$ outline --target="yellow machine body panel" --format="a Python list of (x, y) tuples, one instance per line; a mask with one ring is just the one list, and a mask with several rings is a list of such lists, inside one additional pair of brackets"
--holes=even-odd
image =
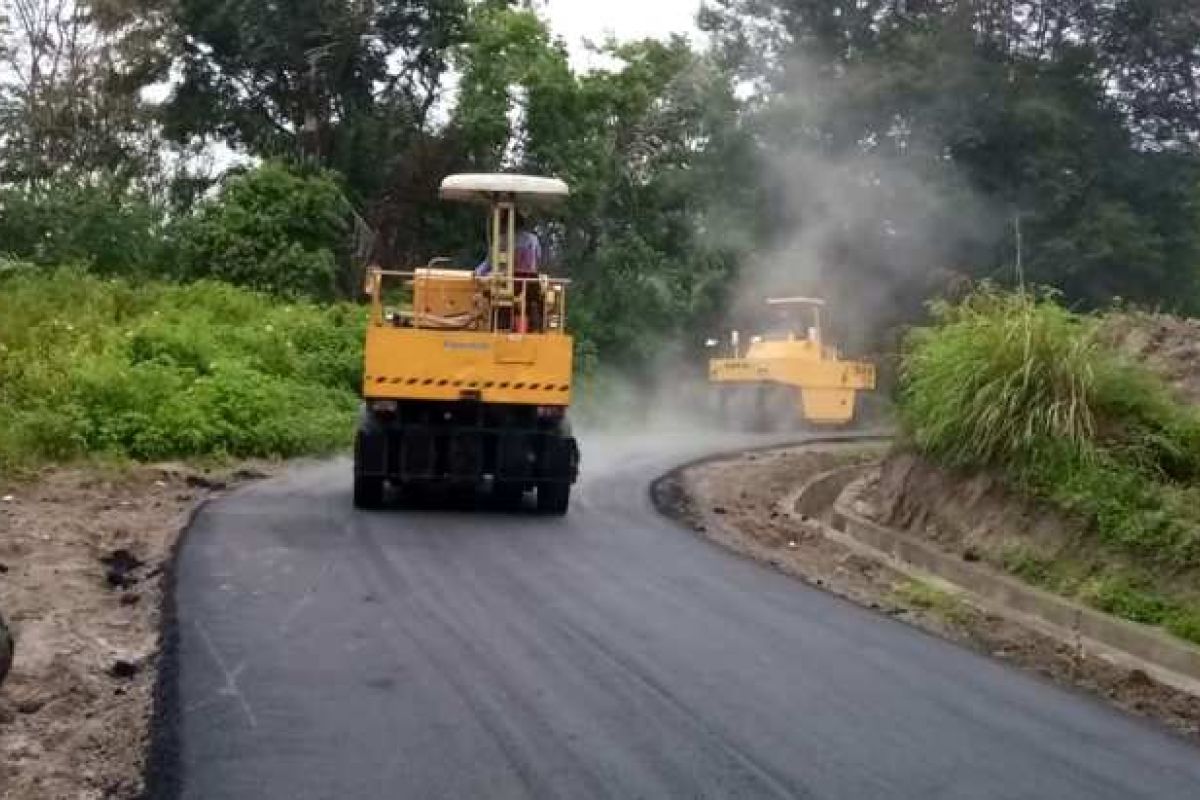
[[(383, 271), (374, 272), (369, 290), (374, 299), (365, 342), (363, 396), (372, 400), (473, 401), (488, 403), (569, 407), (572, 397), (573, 339), (560, 329), (565, 306), (565, 289), (553, 281), (538, 281), (542, 312), (538, 332), (528, 333), (496, 329), (492, 322), (493, 307), (488, 301), (487, 283), (465, 270), (418, 269), (406, 283), (412, 306), (402, 311), (388, 312), (382, 288)], [(527, 311), (518, 305), (508, 310), (524, 320)]]
[(392, 327), (372, 324), (367, 333), (363, 395), (372, 399), (451, 401), (470, 399), (489, 403), (570, 406), (572, 389), (572, 338), (564, 335), (534, 335), (465, 331), (443, 331)]
[(477, 289), (471, 275), (460, 270), (428, 269), (415, 270), (413, 285), (413, 311), (415, 315), (436, 318), (453, 318), (460, 315), (472, 313), (476, 308)]

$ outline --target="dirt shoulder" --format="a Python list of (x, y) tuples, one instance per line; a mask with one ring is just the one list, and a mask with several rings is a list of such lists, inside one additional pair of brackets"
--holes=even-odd
[(16, 639), (16, 655), (11, 674), (0, 689), (0, 798), (133, 798), (140, 795), (155, 676), (164, 590), (178, 536), (199, 501), (231, 484), (266, 474), (259, 466), (208, 474), (176, 464), (115, 471), (88, 469), (51, 470), (30, 481), (0, 484), (0, 608)]
[(743, 455), (686, 468), (661, 480), (654, 489), (659, 507), (703, 535), (735, 551), (764, 562), (789, 575), (923, 629), (1040, 674), (1058, 683), (1091, 692), (1130, 712), (1155, 719), (1200, 743), (1200, 699), (1159, 683), (1141, 671), (1123, 668), (1082, 650), (1076, 642), (1056, 640), (1042, 632), (979, 608), (964, 597), (908, 578), (878, 559), (870, 558), (822, 535), (822, 523), (797, 519), (781, 511), (778, 504), (807, 480), (841, 466), (878, 462), (883, 454), (878, 446), (850, 445), (816, 445)]

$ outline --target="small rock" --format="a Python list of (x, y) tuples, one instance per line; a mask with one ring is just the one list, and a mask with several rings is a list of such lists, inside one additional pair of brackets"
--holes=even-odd
[(155, 486), (159, 488), (165, 488), (168, 484), (164, 481), (160, 480), (156, 480), (154, 483)]
[(5, 563), (0, 563), (0, 574), (6, 574), (9, 572), (9, 568)]
[(143, 562), (126, 549), (120, 548), (99, 560), (108, 567), (106, 574), (106, 581), (110, 588), (130, 588), (138, 582), (137, 578), (132, 575), (133, 572), (143, 566)]
[(233, 479), (239, 481), (255, 480), (269, 477), (268, 473), (254, 468), (241, 468), (233, 473)]
[(728, 513), (726, 508), (723, 506), (714, 506), (712, 509), (713, 513), (720, 515), (724, 515)]
[(1148, 674), (1143, 670), (1134, 668), (1130, 671), (1126, 678), (1127, 682), (1132, 685), (1149, 686), (1153, 684), (1153, 682)]
[(200, 475), (189, 475), (185, 480), (186, 485), (193, 488), (201, 488), (213, 490), (220, 490), (226, 488), (226, 482)]
[(122, 659), (118, 659), (109, 667), (108, 674), (112, 677), (120, 679), (129, 679), (135, 677), (140, 670), (139, 666), (132, 662)]
[(13, 502), (16, 498), (12, 495), (6, 495), (2, 498), (0, 498), (4, 502)]
[(798, 547), (798, 543), (794, 540), (792, 540), (788, 542), (788, 546), (790, 549), (794, 549)]
[(110, 566), (115, 566), (126, 570), (135, 569), (143, 565), (143, 562), (135, 555), (126, 548), (119, 548), (110, 552), (110, 554), (102, 558), (100, 562)]
[(111, 589), (129, 589), (136, 585), (138, 581), (136, 577), (131, 576), (127, 573), (123, 573), (115, 570), (110, 570), (106, 572), (106, 582)]
[(46, 704), (46, 699), (42, 697), (29, 697), (16, 700), (14, 704), (16, 711), (22, 714), (34, 714), (41, 710)]
[(852, 570), (860, 573), (864, 575), (871, 575), (875, 570), (877, 565), (872, 559), (854, 553), (845, 555), (841, 560), (841, 566), (848, 570)]

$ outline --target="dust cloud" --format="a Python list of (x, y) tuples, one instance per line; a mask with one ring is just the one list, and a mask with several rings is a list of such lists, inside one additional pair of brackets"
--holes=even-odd
[(964, 280), (971, 264), (992, 248), (1003, 229), (1003, 214), (987, 206), (960, 175), (942, 142), (929, 141), (906, 119), (894, 117), (883, 135), (864, 133), (868, 126), (838, 97), (839, 85), (881, 85), (881, 76), (859, 74), (839, 79), (821, 77), (806, 63), (790, 65), (788, 90), (763, 97), (761, 113), (763, 166), (775, 236), (766, 246), (744, 253), (729, 322), (760, 319), (763, 300), (770, 296), (817, 296), (828, 301), (833, 339), (850, 353), (878, 353), (894, 344), (896, 327), (920, 317), (925, 300)]
[(695, 437), (706, 436), (714, 431), (715, 411), (707, 382), (707, 354), (695, 346), (690, 336), (665, 341), (648, 364), (634, 376), (619, 366), (603, 366), (580, 384), (573, 414), (577, 428), (586, 433), (676, 434)]
[[(885, 135), (865, 135), (868, 126), (838, 96), (840, 80), (821, 77), (804, 63), (790, 65), (788, 90), (751, 99), (765, 193), (765, 228), (774, 232), (768, 241), (753, 242), (747, 231), (714, 229), (706, 235), (721, 237), (713, 245), (738, 250), (739, 269), (728, 296), (725, 316), (713, 329), (692, 331), (664, 346), (651, 367), (634, 380), (615, 367), (597, 375), (581, 416), (589, 430), (646, 430), (716, 436), (719, 429), (708, 384), (705, 339), (728, 340), (729, 330), (740, 330), (744, 342), (767, 325), (766, 298), (782, 296), (819, 297), (828, 303), (823, 319), (826, 339), (849, 357), (862, 357), (877, 364), (883, 395), (894, 381), (895, 356), (904, 326), (921, 319), (928, 299), (958, 290), (996, 251), (997, 238), (1006, 235), (1004, 212), (990, 206), (967, 184), (941, 142), (931, 141), (897, 116)], [(880, 76), (855, 75), (856, 86)]]

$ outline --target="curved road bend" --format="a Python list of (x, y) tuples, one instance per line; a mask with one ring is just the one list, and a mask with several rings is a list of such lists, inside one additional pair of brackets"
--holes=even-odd
[(179, 628), (177, 707), (164, 709), (176, 736), (179, 757), (162, 764), (188, 800), (514, 798), (1041, 798), (1067, 800), (1200, 799), (1200, 752), (1154, 726), (852, 605), (712, 546), (655, 514), (646, 485), (665, 469), (702, 452), (696, 443), (660, 438), (584, 441), (586, 475), (565, 521), (518, 515), (406, 511), (367, 514), (351, 511), (348, 462), (298, 468), (281, 478), (246, 488), (211, 506), (198, 518), (181, 551), (176, 592)]

